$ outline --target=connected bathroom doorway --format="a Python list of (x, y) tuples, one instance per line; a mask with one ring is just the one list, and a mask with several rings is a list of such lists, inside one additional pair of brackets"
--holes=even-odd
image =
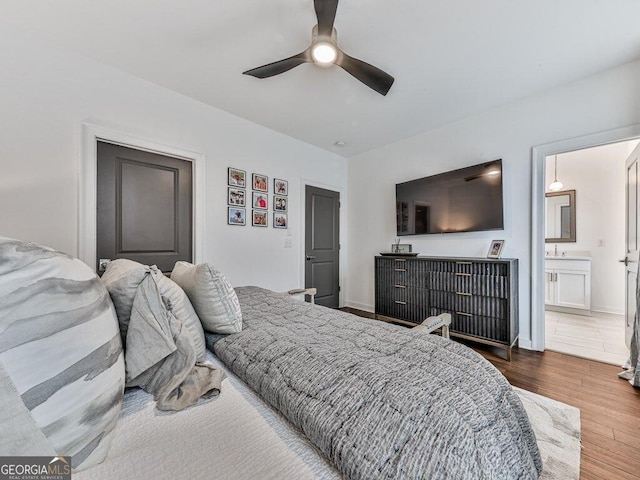
[[(630, 172), (627, 162), (633, 153), (639, 151), (637, 139), (545, 156), (544, 239), (544, 337), (546, 349), (621, 366), (627, 360), (628, 352), (625, 336), (627, 301), (630, 292), (635, 307), (635, 283), (629, 284), (630, 275), (626, 272), (624, 259), (628, 257), (630, 241), (632, 246), (638, 230), (636, 223), (637, 211), (630, 209), (630, 215), (626, 214), (627, 206), (637, 204), (638, 180)], [(631, 181), (631, 189), (625, 188)], [(631, 219), (629, 228), (627, 218)]]

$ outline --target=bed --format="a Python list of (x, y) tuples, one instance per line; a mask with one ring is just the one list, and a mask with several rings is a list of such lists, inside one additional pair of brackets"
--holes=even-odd
[[(230, 334), (206, 334), (207, 357), (193, 346), (205, 342), (201, 326), (177, 318), (190, 304), (160, 291), (159, 273), (145, 267), (128, 324), (126, 358), (133, 356), (129, 337), (146, 339), (136, 322), (145, 301), (155, 298), (163, 317), (157, 327), (158, 338), (167, 342), (171, 367), (191, 362), (188, 370), (228, 372), (225, 381), (220, 374), (216, 393), (179, 412), (160, 411), (160, 400), (136, 388), (128, 389), (119, 410), (125, 378), (124, 358), (120, 340), (123, 330), (103, 283), (83, 262), (41, 246), (0, 238), (0, 396), (6, 409), (0, 412), (0, 423), (18, 425), (17, 434), (0, 437), (0, 454), (71, 455), (77, 478), (344, 478), (355, 480), (378, 478), (501, 478), (536, 479), (543, 469), (535, 434), (519, 396), (492, 364), (463, 345), (420, 331), (410, 330), (310, 304), (257, 287), (226, 288), (223, 293), (235, 297), (237, 305), (222, 300), (220, 307), (242, 310), (242, 329)], [(179, 388), (161, 398), (183, 397)], [(59, 350), (61, 334), (66, 340), (63, 356)], [(213, 321), (198, 309), (203, 324)], [(184, 344), (188, 354), (176, 357)], [(127, 373), (127, 384), (149, 384), (132, 382)]]

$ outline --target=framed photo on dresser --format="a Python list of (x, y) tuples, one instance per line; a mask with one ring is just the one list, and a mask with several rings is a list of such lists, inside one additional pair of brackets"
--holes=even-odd
[(490, 258), (499, 259), (502, 253), (502, 251), (504, 247), (505, 240), (492, 240), (487, 256), (487, 258)]

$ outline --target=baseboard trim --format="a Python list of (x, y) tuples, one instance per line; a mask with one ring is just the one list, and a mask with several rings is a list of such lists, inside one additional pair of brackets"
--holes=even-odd
[(613, 309), (601, 306), (595, 306), (592, 308), (592, 312), (597, 313), (601, 313), (613, 315), (624, 315), (625, 313), (624, 311), (620, 311)]
[(360, 310), (370, 313), (374, 313), (375, 312), (375, 308), (373, 306), (359, 303), (358, 302), (354, 302), (347, 300), (344, 305), (345, 307), (349, 307)]
[(532, 343), (531, 339), (519, 338), (518, 343), (519, 348), (521, 348), (527, 350), (534, 350), (532, 347)]

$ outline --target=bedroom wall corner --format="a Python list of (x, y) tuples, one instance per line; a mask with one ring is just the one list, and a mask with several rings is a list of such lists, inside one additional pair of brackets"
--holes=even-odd
[[(202, 259), (215, 264), (228, 276), (233, 285), (254, 284), (281, 292), (299, 286), (299, 274), (303, 251), (299, 229), (301, 219), (299, 199), (300, 179), (306, 178), (347, 191), (347, 164), (345, 158), (294, 139), (49, 43), (15, 28), (0, 30), (0, 62), (12, 67), (0, 70), (0, 101), (4, 107), (0, 120), (0, 165), (3, 171), (0, 186), (0, 235), (38, 242), (76, 256), (80, 253), (78, 216), (80, 211), (79, 186), (81, 180), (82, 124), (88, 123), (134, 137), (203, 154), (206, 176), (203, 183), (205, 201), (202, 213)], [(269, 206), (269, 228), (250, 226), (251, 207), (247, 209), (248, 226), (241, 227), (227, 225), (227, 167), (234, 167), (269, 176), (269, 202), (273, 200), (273, 177), (289, 180), (289, 229), (272, 228), (273, 208)], [(286, 236), (291, 237), (291, 248), (285, 248)]]

